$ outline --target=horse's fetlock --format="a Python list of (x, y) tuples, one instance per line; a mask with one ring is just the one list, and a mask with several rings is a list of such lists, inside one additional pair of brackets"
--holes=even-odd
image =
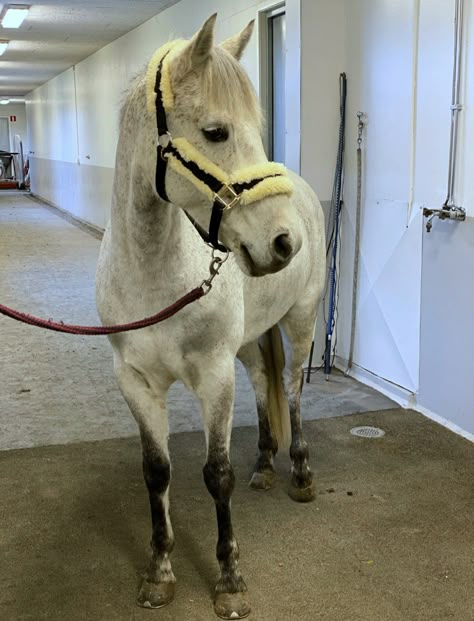
[(272, 453), (272, 455), (276, 455), (278, 448), (278, 442), (273, 436), (269, 435), (267, 436), (260, 436), (258, 443), (258, 447), (261, 452), (268, 451)]
[(295, 463), (302, 463), (309, 460), (309, 448), (307, 442), (300, 439), (296, 441), (293, 441), (290, 447), (290, 454), (291, 460)]
[(173, 551), (175, 544), (175, 540), (174, 535), (169, 533), (167, 527), (160, 524), (159, 528), (155, 528), (153, 534), (151, 542), (151, 546), (153, 553), (153, 557), (158, 560), (165, 555), (169, 554)]
[(239, 557), (239, 548), (236, 540), (233, 538), (231, 539), (223, 540), (218, 542), (216, 550), (216, 556), (219, 562), (220, 562), (229, 568), (232, 565), (236, 564)]
[(264, 451), (266, 452), (261, 452), (257, 460), (255, 467), (255, 472), (263, 472), (269, 470), (274, 471), (273, 458), (273, 453), (269, 451)]

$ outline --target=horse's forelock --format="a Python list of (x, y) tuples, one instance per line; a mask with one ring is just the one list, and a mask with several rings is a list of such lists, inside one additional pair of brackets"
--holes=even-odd
[(201, 87), (203, 96), (207, 99), (204, 103), (208, 109), (218, 111), (225, 111), (236, 121), (251, 122), (257, 124), (260, 130), (262, 126), (262, 111), (252, 84), (242, 65), (227, 52), (219, 47), (215, 47), (203, 70)]

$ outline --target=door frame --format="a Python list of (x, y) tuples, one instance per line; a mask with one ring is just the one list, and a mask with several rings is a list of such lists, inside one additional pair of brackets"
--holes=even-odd
[[(270, 67), (269, 56), (269, 19), (278, 14), (284, 12), (286, 21), (286, 57), (285, 76), (286, 84), (291, 87), (286, 89), (285, 108), (285, 123), (286, 129), (285, 152), (286, 166), (295, 172), (300, 173), (301, 106), (301, 0), (280, 0), (269, 4), (258, 11), (259, 61), (259, 94), (262, 108), (267, 115), (272, 95), (269, 85), (269, 71)], [(270, 143), (271, 119), (268, 119), (263, 136), (264, 146), (267, 152)]]
[(274, 5), (259, 12), (259, 18), (258, 23), (260, 52), (259, 57), (260, 61), (259, 65), (260, 75), (260, 98), (266, 121), (263, 139), (265, 149), (269, 159), (272, 155), (273, 151), (273, 44), (271, 22), (272, 18), (285, 14), (286, 16), (286, 3), (283, 1)]

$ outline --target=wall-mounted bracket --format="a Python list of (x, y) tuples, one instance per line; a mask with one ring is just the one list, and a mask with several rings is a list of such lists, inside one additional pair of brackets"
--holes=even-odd
[(426, 229), (429, 234), (432, 228), (432, 222), (435, 217), (437, 217), (441, 220), (451, 219), (457, 221), (464, 221), (466, 218), (466, 211), (463, 207), (459, 207), (455, 206), (449, 207), (447, 205), (443, 205), (442, 209), (433, 209), (423, 208), (423, 216), (428, 218), (426, 225)]

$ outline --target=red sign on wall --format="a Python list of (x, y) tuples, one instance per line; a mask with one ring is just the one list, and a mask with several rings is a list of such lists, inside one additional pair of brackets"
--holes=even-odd
[(16, 115), (11, 115), (10, 118), (10, 122), (16, 122), (17, 120), (17, 119)]

